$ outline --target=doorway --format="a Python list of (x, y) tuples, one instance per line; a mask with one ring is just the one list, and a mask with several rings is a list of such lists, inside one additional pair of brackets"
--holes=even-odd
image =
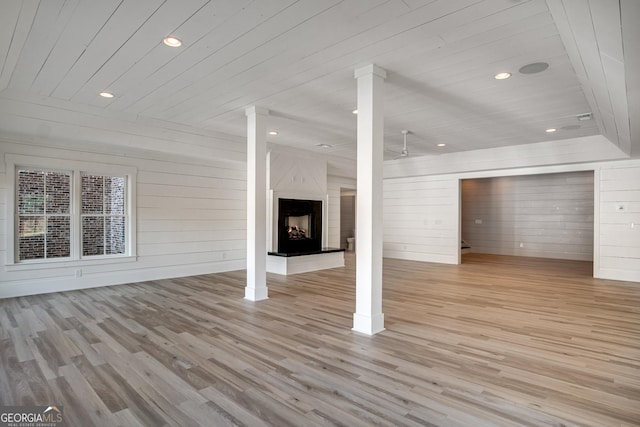
[(347, 241), (355, 237), (356, 219), (356, 191), (352, 189), (346, 189), (342, 188), (340, 192), (340, 248), (345, 249), (349, 249), (349, 242), (353, 243), (351, 249), (354, 250), (354, 240)]

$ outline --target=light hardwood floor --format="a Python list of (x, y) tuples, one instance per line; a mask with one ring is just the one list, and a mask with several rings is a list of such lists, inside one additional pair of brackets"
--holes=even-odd
[(4, 300), (0, 300), (0, 405), (63, 404), (68, 426), (113, 425), (134, 426), (189, 425), (303, 426), (326, 425), (363, 426), (377, 425), (394, 426), (622, 426), (640, 425), (640, 284), (592, 279), (590, 263), (468, 254), (460, 267), (386, 259), (384, 266), (384, 308), (387, 330), (371, 338), (350, 331), (354, 306), (354, 259), (349, 256), (347, 268), (290, 276), (269, 275), (270, 300), (254, 303), (243, 300), (244, 271)]

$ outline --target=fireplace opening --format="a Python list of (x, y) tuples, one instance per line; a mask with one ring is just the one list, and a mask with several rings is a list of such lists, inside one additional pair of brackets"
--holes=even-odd
[(285, 221), (289, 240), (298, 240), (311, 239), (309, 224), (310, 224), (311, 215), (305, 215), (303, 216), (288, 216)]
[(278, 232), (278, 252), (286, 254), (320, 251), (322, 246), (322, 201), (291, 199), (279, 199)]

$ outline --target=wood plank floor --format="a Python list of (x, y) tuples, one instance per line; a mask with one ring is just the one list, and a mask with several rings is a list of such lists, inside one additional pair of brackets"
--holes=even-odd
[(354, 302), (354, 259), (349, 256), (348, 267), (287, 277), (269, 275), (270, 299), (256, 304), (243, 300), (244, 271), (44, 295), (0, 300), (0, 405), (62, 405), (69, 426), (194, 426), (198, 425), (295, 426), (335, 425), (352, 426), (640, 426), (640, 284), (592, 279), (590, 263), (468, 254), (460, 267), (386, 259), (384, 266), (384, 308), (387, 330), (372, 338), (350, 332)]

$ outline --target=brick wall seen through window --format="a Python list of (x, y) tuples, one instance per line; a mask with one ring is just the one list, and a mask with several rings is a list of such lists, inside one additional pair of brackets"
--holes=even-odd
[(118, 177), (82, 174), (82, 256), (125, 254), (125, 228), (126, 224), (125, 217), (125, 201), (126, 181), (124, 177)]
[(70, 233), (71, 227), (71, 174), (67, 172), (57, 172), (30, 170), (18, 170), (18, 260), (25, 260), (59, 258), (70, 257), (71, 253)]

